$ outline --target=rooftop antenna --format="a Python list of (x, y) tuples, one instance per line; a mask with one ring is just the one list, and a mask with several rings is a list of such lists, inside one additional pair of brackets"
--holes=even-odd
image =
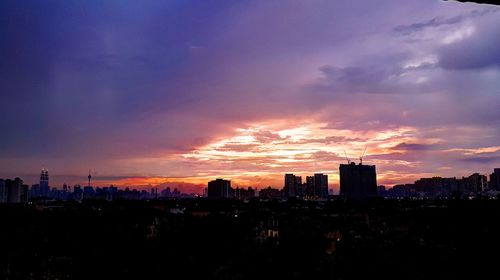
[(366, 145), (364, 150), (362, 154), (359, 159), (360, 159), (360, 163), (362, 166), (362, 159), (365, 154), (367, 149), (367, 145)]
[(346, 158), (348, 164), (350, 164), (350, 159), (349, 159), (345, 150), (344, 148), (345, 159)]

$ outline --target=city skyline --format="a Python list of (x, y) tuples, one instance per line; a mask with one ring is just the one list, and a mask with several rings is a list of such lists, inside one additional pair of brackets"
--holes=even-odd
[(316, 173), (328, 174), (330, 186), (338, 191), (338, 165), (346, 162), (346, 156), (357, 162), (367, 146), (364, 163), (377, 166), (377, 183), (389, 186), (413, 182), (420, 178), (466, 176), (473, 173), (488, 174), (500, 165), (500, 93), (500, 8), (492, 6), (448, 1), (415, 1), (401, 5), (401, 1), (359, 1), (352, 3), (325, 1), (294, 3), (286, 1), (265, 1), (200, 3), (168, 1), (135, 2), (131, 1), (32, 3), (24, 6), (10, 0), (0, 3), (2, 61), (0, 65), (1, 96), (0, 125), (4, 132), (0, 138), (0, 178), (20, 177), (29, 184), (36, 183), (43, 167), (51, 171), (51, 185), (59, 187), (64, 183), (86, 185), (88, 169), (92, 169), (92, 182), (98, 185), (138, 186), (178, 184), (189, 190), (201, 189), (209, 180), (228, 177), (235, 185), (259, 187), (282, 186), (283, 174), (292, 173), (304, 177)]
[(412, 183), (394, 185), (391, 189), (377, 183), (376, 166), (362, 164), (362, 157), (358, 164), (351, 161), (347, 164), (339, 164), (340, 182), (339, 194), (336, 194), (334, 189), (329, 189), (328, 174), (316, 173), (311, 176), (302, 177), (291, 173), (284, 174), (282, 188), (269, 186), (261, 189), (251, 187), (231, 186), (231, 180), (219, 178), (207, 182), (201, 194), (198, 189), (193, 192), (186, 192), (179, 186), (164, 186), (159, 190), (158, 186), (150, 186), (146, 189), (113, 186), (100, 186), (91, 184), (91, 174), (88, 175), (88, 183), (85, 187), (78, 184), (73, 186), (64, 184), (62, 188), (50, 187), (48, 170), (42, 168), (39, 184), (27, 185), (21, 178), (7, 179), (0, 178), (0, 203), (19, 203), (75, 201), (80, 202), (94, 200), (108, 201), (121, 200), (152, 200), (206, 198), (210, 200), (229, 199), (246, 201), (258, 199), (262, 200), (277, 199), (283, 201), (288, 200), (323, 201), (336, 200), (340, 199), (346, 201), (364, 201), (381, 198), (388, 199), (489, 199), (498, 199), (500, 195), (500, 168), (495, 168), (491, 174), (487, 175), (476, 173), (467, 176), (446, 178), (441, 177), (421, 178)]
[[(475, 180), (471, 189), (477, 192), (481, 192), (488, 195), (497, 195), (496, 191), (500, 190), (500, 168), (493, 168), (493, 173), (485, 173), (483, 174), (476, 172), (465, 175), (456, 175), (447, 177), (443, 176), (434, 176), (417, 178), (415, 181), (392, 185), (377, 184), (378, 178), (375, 171), (376, 165), (371, 165), (363, 164), (360, 157), (359, 163), (350, 160), (345, 164), (339, 164), (339, 174), (344, 170), (345, 177), (358, 178), (354, 180), (360, 182), (344, 189), (344, 194), (346, 189), (369, 188), (372, 194), (377, 189), (382, 188), (382, 192), (393, 189), (391, 194), (399, 193), (402, 188), (412, 188), (422, 181), (434, 181), (438, 182), (450, 180), (457, 183), (472, 178)], [(141, 192), (161, 189), (165, 190), (173, 188), (184, 194), (197, 195), (205, 195), (212, 182), (228, 182), (228, 189), (231, 189), (231, 178), (222, 178), (222, 176), (217, 176), (202, 184), (193, 184), (182, 182), (174, 182), (143, 185), (136, 185), (132, 184), (118, 185), (111, 183), (103, 183), (98, 179), (96, 184), (90, 182), (91, 172), (87, 176), (88, 184), (84, 185), (77, 183), (65, 183), (60, 186), (49, 185), (49, 174), (47, 169), (42, 169), (38, 182), (30, 183), (17, 176), (10, 178), (0, 178), (0, 182), (7, 180), (21, 179), (25, 185), (35, 197), (47, 195), (50, 191), (65, 191), (73, 186), (75, 188), (89, 188), (106, 189), (110, 187), (117, 189), (139, 191)], [(251, 185), (242, 185), (237, 183), (233, 185), (236, 189), (243, 189), (248, 188), (258, 192), (265, 189), (271, 189), (280, 190), (282, 197), (320, 197), (324, 198), (330, 195), (340, 194), (342, 197), (342, 175), (340, 175), (338, 185), (328, 183), (328, 174), (319, 173), (309, 174), (302, 172), (297, 173), (284, 173), (281, 182), (274, 185), (261, 186)], [(435, 186), (439, 189), (444, 187), (438, 184)], [(369, 177), (360, 174), (366, 172)], [(346, 173), (346, 168), (353, 170)], [(495, 191), (492, 193), (487, 193), (490, 191)], [(297, 174), (306, 174), (304, 176)], [(366, 170), (364, 171), (358, 174), (362, 170)], [(480, 182), (477, 178), (481, 178)]]

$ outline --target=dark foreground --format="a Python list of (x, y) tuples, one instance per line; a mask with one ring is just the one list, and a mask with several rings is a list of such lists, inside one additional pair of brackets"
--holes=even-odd
[(194, 200), (141, 202), (137, 201), (109, 202), (94, 201), (36, 206), (0, 205), (1, 228), (0, 279), (270, 279), (449, 279), (466, 278), (473, 279), (498, 278), (500, 261), (500, 200), (450, 201), (374, 201), (360, 205), (340, 202), (268, 202), (208, 201), (201, 199)]

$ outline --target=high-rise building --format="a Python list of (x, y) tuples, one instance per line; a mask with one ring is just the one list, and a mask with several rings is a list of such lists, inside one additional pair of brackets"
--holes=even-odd
[(208, 182), (208, 189), (207, 194), (208, 198), (214, 199), (225, 198), (231, 198), (232, 196), (231, 184), (230, 180), (218, 179)]
[(23, 182), (20, 178), (16, 177), (14, 180), (8, 179), (5, 182), (5, 186), (7, 190), (7, 202), (10, 203), (18, 203), (22, 202), (21, 197), (23, 193)]
[(304, 195), (305, 191), (302, 189), (306, 187), (302, 184), (302, 177), (300, 176), (295, 176), (295, 196), (296, 196), (300, 197)]
[(282, 193), (279, 189), (273, 188), (270, 185), (269, 187), (261, 189), (259, 192), (259, 196), (260, 198), (269, 199), (278, 199), (282, 197)]
[(48, 170), (42, 169), (40, 176), (40, 182), (39, 186), (40, 196), (48, 196), (50, 190), (49, 187), (49, 177)]
[(234, 196), (236, 199), (243, 200), (251, 199), (251, 198), (255, 197), (255, 190), (251, 187), (246, 188), (248, 189), (243, 188), (239, 188), (237, 187), (234, 191)]
[(313, 197), (315, 195), (314, 182), (314, 176), (306, 176), (306, 195), (309, 197)]
[(414, 182), (415, 190), (418, 196), (429, 197), (446, 197), (450, 195), (450, 193), (467, 193), (466, 180), (458, 180), (454, 177), (449, 178), (437, 177), (433, 177), (431, 178), (422, 178)]
[(328, 175), (327, 175), (320, 173), (316, 173), (318, 174), (314, 174), (314, 195), (318, 197), (325, 198), (329, 197), (328, 196)]
[(296, 176), (293, 174), (285, 174), (284, 190), (287, 197), (295, 197), (300, 196), (301, 192), (302, 193), (301, 189), (302, 185), (302, 180), (301, 176)]
[(489, 189), (492, 190), (500, 191), (500, 168), (495, 168), (493, 173), (491, 174), (490, 175)]
[(77, 201), (81, 201), (83, 198), (83, 191), (80, 185), (75, 185), (73, 188), (72, 199), (76, 200)]
[(25, 184), (22, 184), (20, 194), (20, 202), (23, 203), (27, 203), (29, 198), (29, 186)]
[(287, 197), (294, 197), (296, 194), (295, 179), (295, 175), (293, 174), (285, 174), (284, 181), (284, 189)]
[(356, 165), (353, 161), (349, 164), (341, 164), (339, 168), (340, 174), (340, 195), (346, 199), (361, 200), (378, 195), (377, 194), (377, 190), (376, 169), (374, 165), (362, 165), (361, 163)]
[(85, 186), (83, 189), (83, 198), (86, 199), (93, 198), (94, 194), (95, 196), (95, 191), (93, 187), (91, 186)]
[(477, 193), (486, 190), (487, 186), (487, 177), (478, 173), (475, 173), (467, 177), (463, 177), (462, 179), (463, 193), (466, 194)]
[(5, 185), (5, 181), (2, 179), (0, 179), (0, 203), (6, 203), (7, 201), (7, 189)]
[(40, 185), (38, 184), (33, 184), (31, 187), (31, 191), (30, 189), (31, 195), (32, 197), (36, 197), (40, 196)]

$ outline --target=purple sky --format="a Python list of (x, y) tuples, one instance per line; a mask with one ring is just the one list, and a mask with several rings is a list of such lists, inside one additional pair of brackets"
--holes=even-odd
[(391, 185), (424, 176), (465, 176), (473, 172), (490, 173), (494, 167), (500, 167), (500, 8), (488, 5), (427, 0), (395, 1), (112, 1), (7, 1), (0, 2), (0, 125), (3, 132), (0, 138), (0, 177), (21, 177), (33, 184), (42, 167), (50, 169), (52, 186), (64, 183), (84, 183), (89, 167), (98, 182), (125, 184), (180, 182), (197, 185), (215, 177), (231, 178), (236, 184), (263, 186), (270, 184), (281, 187), (283, 172), (293, 172), (304, 175), (319, 171), (329, 174), (332, 187), (337, 184), (338, 164), (345, 161), (344, 148), (351, 158), (357, 158), (368, 145), (364, 162), (377, 165), (380, 183)]

